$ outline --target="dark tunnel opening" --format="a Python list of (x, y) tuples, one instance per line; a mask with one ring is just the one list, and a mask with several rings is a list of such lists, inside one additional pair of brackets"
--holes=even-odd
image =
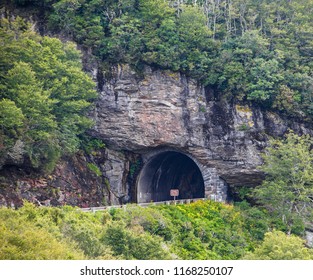
[(179, 195), (176, 199), (204, 198), (204, 181), (200, 170), (196, 163), (189, 157), (181, 153), (171, 151), (169, 152), (164, 152), (157, 155), (152, 158), (145, 164), (140, 173), (137, 185), (137, 203), (163, 201), (174, 199), (170, 195), (170, 189), (179, 189)]

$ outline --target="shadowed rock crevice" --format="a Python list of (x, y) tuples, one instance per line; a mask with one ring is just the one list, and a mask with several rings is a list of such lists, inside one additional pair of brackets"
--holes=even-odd
[(138, 203), (154, 201), (164, 201), (174, 199), (170, 195), (170, 189), (179, 189), (179, 195), (176, 199), (200, 198), (204, 197), (204, 181), (200, 169), (192, 159), (182, 153), (169, 151), (171, 152), (163, 152), (151, 158), (144, 166), (140, 173), (137, 185), (137, 197)]

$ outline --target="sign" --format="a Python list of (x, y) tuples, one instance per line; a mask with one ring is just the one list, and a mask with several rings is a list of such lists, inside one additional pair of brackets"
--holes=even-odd
[(179, 190), (177, 189), (171, 189), (170, 192), (170, 196), (174, 196), (175, 197), (179, 196)]

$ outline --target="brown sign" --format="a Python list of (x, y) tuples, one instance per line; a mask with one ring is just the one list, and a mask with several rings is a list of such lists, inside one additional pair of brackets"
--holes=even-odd
[(171, 189), (170, 192), (170, 196), (174, 196), (175, 197), (179, 196), (179, 190), (177, 189)]

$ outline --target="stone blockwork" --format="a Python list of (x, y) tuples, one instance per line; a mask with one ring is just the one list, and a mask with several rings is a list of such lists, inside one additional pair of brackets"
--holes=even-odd
[[(204, 196), (211, 199), (215, 201), (227, 201), (228, 185), (218, 174), (216, 168), (211, 168), (198, 162), (198, 160), (191, 155), (185, 154), (186, 156), (190, 158), (199, 169), (201, 173), (203, 179), (204, 189)], [(176, 150), (173, 148), (161, 148), (159, 149), (155, 149), (151, 152), (143, 153), (142, 156), (143, 162), (143, 166), (146, 166), (148, 162), (158, 155), (161, 155), (167, 152), (173, 152), (184, 153), (184, 152)], [(137, 187), (135, 183), (129, 188), (139, 188), (137, 180)], [(141, 172), (146, 172), (146, 170), (142, 168)]]

